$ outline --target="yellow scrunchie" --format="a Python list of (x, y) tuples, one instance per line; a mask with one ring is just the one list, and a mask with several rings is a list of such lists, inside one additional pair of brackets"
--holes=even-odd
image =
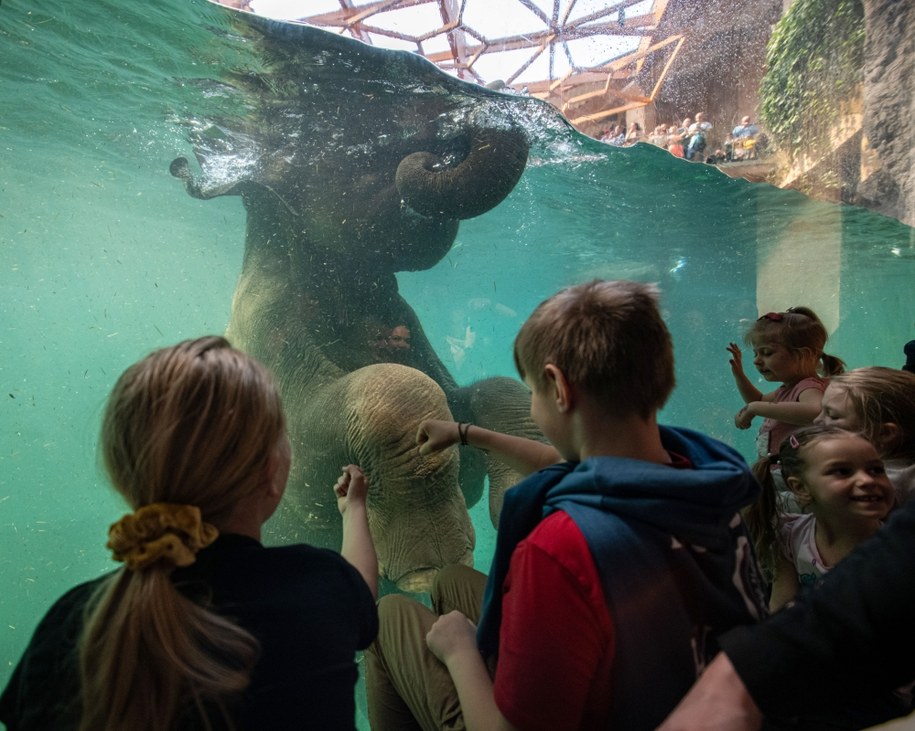
[(195, 506), (165, 503), (154, 503), (140, 508), (133, 513), (126, 515), (110, 526), (107, 547), (112, 550), (114, 560), (124, 562), (129, 569), (136, 570), (144, 568), (163, 559), (177, 567), (187, 566), (195, 562), (197, 551), (213, 542), (219, 534), (214, 525), (203, 522), (199, 508)]

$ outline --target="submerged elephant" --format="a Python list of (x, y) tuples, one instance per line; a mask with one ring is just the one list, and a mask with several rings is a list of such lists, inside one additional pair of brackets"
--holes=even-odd
[[(233, 343), (265, 362), (274, 372), (286, 406), (293, 449), (293, 465), (284, 506), (273, 528), (273, 540), (300, 540), (337, 547), (341, 525), (329, 489), (343, 464), (359, 463), (370, 475), (369, 518), (383, 576), (407, 591), (426, 591), (436, 569), (450, 563), (471, 563), (475, 538), (466, 507), (480, 500), (487, 475), (490, 482), (490, 513), (496, 520), (503, 492), (518, 476), (480, 452), (450, 450), (421, 458), (414, 443), (418, 424), (425, 418), (459, 419), (502, 431), (534, 436), (526, 388), (511, 378), (494, 378), (460, 389), (425, 337), (419, 317), (399, 293), (395, 272), (429, 269), (446, 255), (456, 236), (459, 220), (479, 215), (499, 204), (517, 183), (527, 165), (528, 143), (523, 131), (504, 119), (458, 107), (442, 93), (417, 94), (413, 106), (402, 106), (403, 95), (384, 97), (384, 63), (402, 65), (413, 61), (348, 45), (323, 32), (240, 14), (238, 20), (272, 62), (263, 73), (235, 85), (257, 100), (245, 130), (220, 127), (218, 135), (200, 135), (193, 140), (204, 177), (194, 177), (185, 158), (175, 159), (170, 169), (196, 198), (241, 195), (247, 214), (245, 254), (226, 334)], [(373, 80), (360, 86), (352, 65), (372, 62)], [(346, 88), (335, 82), (334, 68), (346, 79)]]

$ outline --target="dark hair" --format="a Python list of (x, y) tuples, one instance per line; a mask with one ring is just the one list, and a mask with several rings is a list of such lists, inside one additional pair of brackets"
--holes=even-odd
[(514, 343), (514, 358), (519, 374), (539, 389), (545, 387), (544, 368), (549, 362), (558, 367), (570, 382), (584, 390), (606, 410), (620, 416), (635, 414), (647, 419), (664, 405), (675, 385), (674, 364), (671, 336), (661, 316), (658, 305), (659, 293), (654, 285), (622, 280), (613, 281), (595, 280), (562, 290), (540, 304), (523, 325)]

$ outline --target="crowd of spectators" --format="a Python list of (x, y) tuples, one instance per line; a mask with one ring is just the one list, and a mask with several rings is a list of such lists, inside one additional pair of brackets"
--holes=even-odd
[(767, 137), (749, 115), (743, 116), (739, 124), (734, 127), (718, 145), (711, 144), (719, 141), (712, 136), (713, 125), (706, 120), (704, 112), (698, 112), (694, 118), (687, 117), (679, 124), (658, 123), (649, 134), (638, 122), (632, 122), (627, 130), (623, 124), (617, 124), (601, 132), (599, 139), (603, 142), (616, 146), (630, 146), (638, 142), (645, 142), (668, 150), (673, 155), (687, 160), (717, 164), (758, 159), (767, 147)]

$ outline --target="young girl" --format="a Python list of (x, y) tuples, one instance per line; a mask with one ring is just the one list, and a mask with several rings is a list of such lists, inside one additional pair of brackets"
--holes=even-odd
[(897, 503), (901, 504), (915, 495), (915, 373), (876, 366), (856, 369), (832, 378), (824, 393), (821, 412), (815, 420), (816, 424), (831, 425), (862, 433), (877, 449), (884, 461), (888, 475), (895, 488)]
[(811, 424), (820, 411), (823, 392), (827, 384), (827, 377), (844, 372), (844, 363), (837, 357), (823, 353), (828, 336), (825, 327), (813, 311), (805, 307), (793, 307), (784, 312), (770, 312), (760, 317), (746, 333), (745, 340), (754, 350), (754, 365), (765, 380), (783, 384), (765, 395), (750, 381), (743, 369), (741, 349), (734, 343), (729, 343), (728, 350), (731, 354), (730, 364), (739, 392), (745, 403), (735, 417), (736, 427), (747, 430), (756, 416), (764, 417), (757, 440), (757, 452), (760, 459), (777, 453), (782, 442), (789, 434), (802, 426)]
[(863, 436), (832, 426), (811, 426), (790, 434), (778, 455), (786, 481), (801, 505), (810, 510), (804, 514), (786, 514), (780, 517), (779, 547), (769, 608), (774, 612), (793, 599), (800, 586), (813, 584), (861, 543), (874, 535), (894, 505), (895, 495), (876, 448)]
[[(747, 430), (756, 416), (764, 417), (756, 441), (758, 459), (752, 469), (764, 487), (759, 500), (745, 511), (745, 520), (758, 548), (775, 545), (776, 525), (774, 518), (778, 511), (803, 512), (782, 478), (777, 456), (783, 440), (792, 432), (812, 422), (820, 412), (822, 396), (827, 384), (826, 376), (833, 376), (844, 371), (844, 363), (838, 358), (823, 352), (829, 334), (813, 310), (805, 307), (793, 307), (784, 312), (769, 312), (758, 318), (746, 333), (745, 340), (754, 350), (754, 365), (765, 380), (782, 383), (773, 391), (763, 394), (750, 380), (743, 370), (741, 349), (734, 343), (729, 344), (731, 370), (745, 405), (735, 416), (735, 426)], [(772, 569), (764, 550), (760, 559), (764, 569)]]
[(265, 368), (220, 337), (208, 337), (156, 351), (130, 368), (119, 379), (109, 399), (100, 436), (100, 452), (113, 485), (133, 510), (110, 527), (108, 546), (122, 568), (69, 590), (43, 619), (0, 700), (0, 719), (11, 729), (100, 729), (355, 728), (356, 651), (368, 647), (377, 632), (377, 564), (366, 517), (367, 480), (355, 466), (346, 467), (334, 490), (343, 519), (343, 555), (305, 545), (266, 548), (260, 544), (261, 528), (282, 499), (290, 464), (290, 450), (280, 398)]

